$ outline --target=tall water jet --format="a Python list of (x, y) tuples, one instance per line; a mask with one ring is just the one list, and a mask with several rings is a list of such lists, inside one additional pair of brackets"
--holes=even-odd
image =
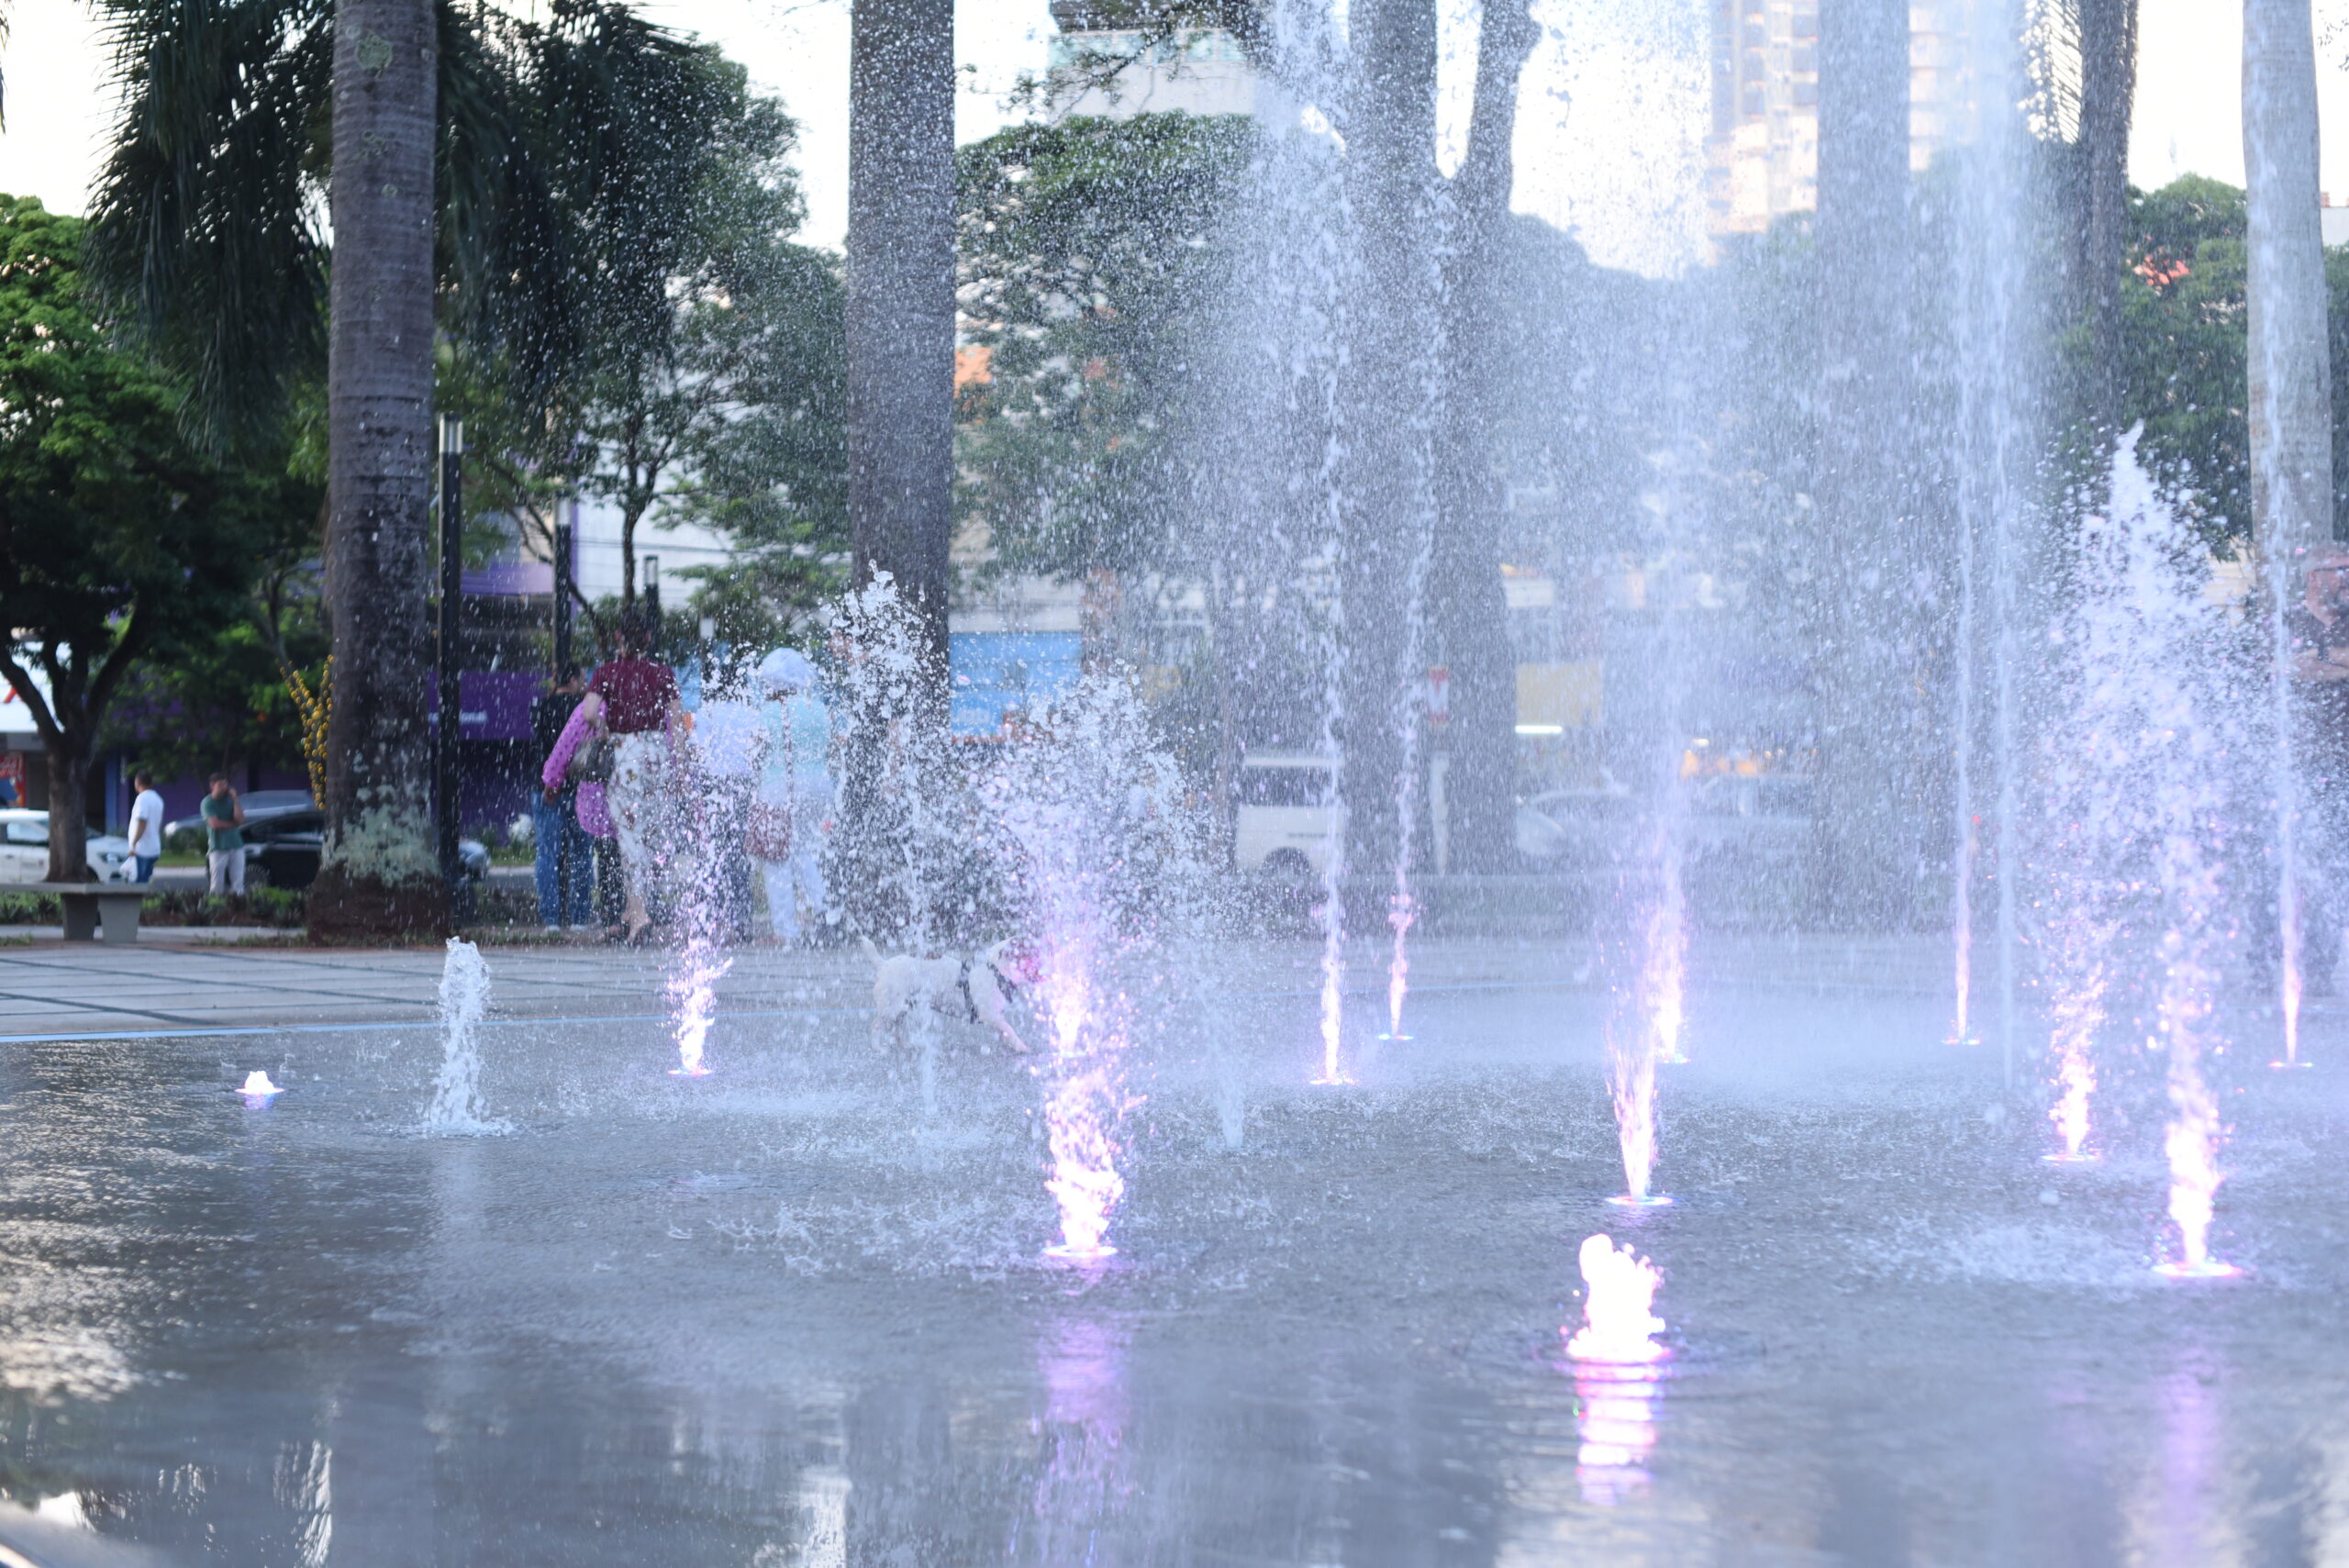
[(448, 940), (439, 994), (439, 1012), (443, 1041), (443, 1059), (423, 1129), (433, 1135), (481, 1135), (507, 1131), (509, 1124), (485, 1117), (479, 1084), (481, 1062), (477, 1031), (487, 1008), (490, 986), (486, 965), (473, 943), (452, 938)]
[(2243, 737), (2228, 724), (2225, 620), (2205, 601), (2193, 543), (2136, 460), (2133, 432), (2115, 450), (2108, 516), (2090, 519), (2081, 561), (2087, 587), (2077, 622), (2090, 727), (2084, 789), (2096, 823), (2090, 863), (2102, 889), (2084, 894), (2095, 918), (2119, 918), (2133, 907), (2157, 972), (2152, 1002), (2158, 1043), (2165, 1050), (2171, 1116), (2165, 1137), (2177, 1254), (2162, 1270), (2182, 1277), (2211, 1277), (2234, 1272), (2210, 1256), (2209, 1243), (2223, 1129), (2208, 1075), (2210, 1057), (2224, 1048), (2212, 1027), (2221, 945), (2229, 937), (2223, 837), (2231, 769)]
[(1122, 678), (1096, 673), (1051, 707), (1006, 754), (985, 785), (984, 801), (999, 831), (1026, 935), (1027, 964), (1051, 1039), (1050, 1054), (1037, 1068), (1046, 1083), (1044, 1114), (1051, 1166), (1045, 1184), (1058, 1209), (1060, 1240), (1046, 1250), (1052, 1257), (1085, 1264), (1114, 1255), (1108, 1233), (1125, 1186), (1118, 1164), (1121, 1119), (1139, 1100), (1125, 1088), (1123, 1062), (1133, 1027), (1132, 1006), (1120, 973), (1123, 958), (1155, 937), (1160, 919), (1196, 854), (1197, 824), (1157, 817), (1176, 807), (1148, 782), (1174, 774), (1173, 762), (1152, 750), (1141, 706)]
[(2291, 648), (2285, 620), (2294, 582), (2313, 550), (2333, 534), (2335, 491), (2328, 297), (2320, 209), (2319, 109), (2314, 38), (2310, 0), (2248, 0), (2243, 7), (2243, 104), (2246, 228), (2244, 239), (2249, 464), (2254, 529), (2263, 574), (2270, 637), (2276, 827), (2280, 887), (2280, 994), (2286, 1064), (2297, 1064), (2303, 983), (2300, 806), (2290, 684)]
[(673, 1010), (673, 1032), (679, 1052), (679, 1065), (670, 1071), (674, 1076), (696, 1077), (709, 1073), (705, 1059), (706, 1041), (716, 1015), (716, 985), (731, 968), (732, 959), (708, 936), (695, 935), (681, 947), (670, 963), (664, 989)]
[(1974, 560), (1976, 542), (1969, 526), (1959, 548), (1959, 603), (1956, 628), (1953, 774), (1954, 816), (1952, 927), (1954, 970), (1954, 1004), (1950, 1044), (1975, 1044), (1971, 1015), (1974, 932), (1974, 881), (1978, 836), (1972, 778), (1975, 717), (1975, 654), (1976, 606)]

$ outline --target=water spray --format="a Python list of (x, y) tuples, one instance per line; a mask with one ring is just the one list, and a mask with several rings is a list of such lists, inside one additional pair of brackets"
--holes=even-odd
[(443, 1039), (443, 1060), (424, 1123), (426, 1133), (442, 1135), (481, 1135), (507, 1131), (508, 1124), (485, 1117), (479, 1084), (481, 1061), (477, 1031), (488, 1006), (490, 987), (486, 965), (474, 944), (453, 937), (448, 940), (438, 999)]
[(266, 1070), (257, 1070), (249, 1073), (239, 1091), (249, 1107), (257, 1108), (267, 1106), (274, 1096), (283, 1092), (282, 1087), (274, 1084)]

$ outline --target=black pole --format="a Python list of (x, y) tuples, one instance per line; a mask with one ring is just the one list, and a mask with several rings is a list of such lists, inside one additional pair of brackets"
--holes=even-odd
[[(575, 522), (558, 522), (554, 528), (552, 665), (557, 680), (572, 662), (573, 628), (572, 598)], [(575, 501), (563, 504), (572, 507), (575, 517)]]
[[(560, 685), (573, 663), (573, 559), (576, 501), (566, 502), (573, 522), (558, 522), (554, 528), (552, 664), (554, 681)], [(572, 921), (573, 879), (585, 880), (589, 868), (573, 862), (581, 839), (573, 830), (573, 806), (566, 804), (559, 817), (556, 860), (557, 899), (561, 920)]]
[(460, 784), (458, 764), (462, 723), (460, 709), (460, 646), (462, 595), (462, 426), (461, 419), (444, 416), (440, 422), (440, 584), (437, 680), (438, 684), (434, 796), (439, 866), (451, 902), (452, 918), (462, 921), (471, 916), (471, 902), (459, 856)]

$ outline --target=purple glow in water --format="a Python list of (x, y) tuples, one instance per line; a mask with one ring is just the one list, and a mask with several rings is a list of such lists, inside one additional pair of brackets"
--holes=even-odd
[(1117, 1326), (1087, 1318), (1067, 1318), (1048, 1325), (1039, 1347), (1039, 1369), (1043, 1385), (1043, 1406), (1033, 1429), (1042, 1447), (1043, 1462), (1034, 1488), (1029, 1518), (1018, 1525), (1006, 1560), (1043, 1563), (1052, 1568), (1095, 1562), (1092, 1547), (1104, 1518), (1121, 1507), (1130, 1485), (1125, 1473), (1125, 1436), (1130, 1417), (1124, 1376), (1125, 1336)]
[(665, 991), (674, 1012), (674, 1030), (681, 1063), (671, 1074), (690, 1077), (707, 1075), (710, 1070), (705, 1064), (705, 1043), (716, 1014), (715, 988), (733, 962), (712, 942), (698, 937), (687, 942), (680, 951), (669, 972)]
[(1117, 1166), (1117, 1129), (1130, 1104), (1118, 1079), (1123, 1038), (1101, 1027), (1106, 1010), (1096, 1006), (1090, 953), (1070, 930), (1049, 934), (1041, 946), (1038, 988), (1053, 1037), (1045, 1113), (1052, 1171), (1045, 1184), (1059, 1208), (1061, 1240), (1047, 1249), (1048, 1256), (1078, 1262), (1107, 1259), (1117, 1252), (1107, 1238), (1125, 1185)]
[(1408, 891), (1406, 869), (1398, 863), (1397, 873), (1397, 889), (1389, 900), (1389, 922), (1394, 933), (1390, 960), (1387, 993), (1390, 1040), (1408, 1039), (1402, 1031), (1402, 1012), (1408, 987), (1408, 965), (1407, 935), (1417, 916), (1417, 904)]

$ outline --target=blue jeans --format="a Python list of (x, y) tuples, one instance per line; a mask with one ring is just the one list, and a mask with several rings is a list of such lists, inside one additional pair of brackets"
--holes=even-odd
[(132, 871), (128, 880), (136, 884), (151, 883), (155, 869), (160, 860), (160, 855), (151, 856), (133, 855), (132, 860)]
[(540, 920), (543, 925), (582, 925), (589, 920), (594, 874), (591, 859), (593, 839), (579, 827), (572, 800), (567, 795), (551, 804), (541, 793), (533, 797), (534, 873)]

